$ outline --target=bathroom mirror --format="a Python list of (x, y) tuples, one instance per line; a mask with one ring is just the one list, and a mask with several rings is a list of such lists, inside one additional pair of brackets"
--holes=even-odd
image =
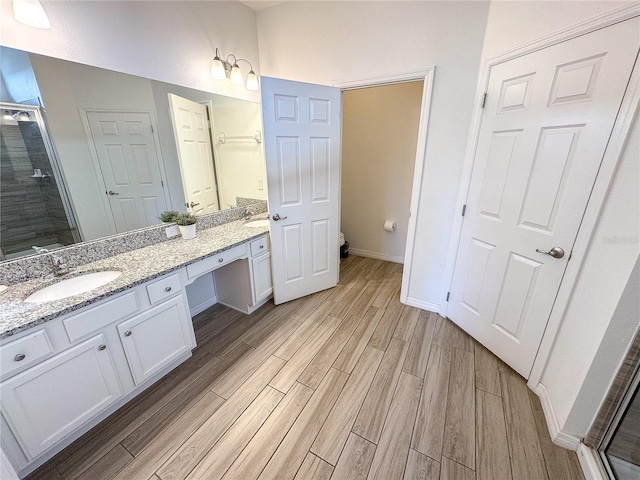
[(31, 245), (58, 247), (82, 240), (87, 241), (160, 223), (158, 216), (164, 209), (203, 214), (267, 199), (260, 104), (0, 46), (2, 80), (0, 98), (2, 103), (0, 189), (0, 226), (2, 230), (2, 260), (33, 253)]

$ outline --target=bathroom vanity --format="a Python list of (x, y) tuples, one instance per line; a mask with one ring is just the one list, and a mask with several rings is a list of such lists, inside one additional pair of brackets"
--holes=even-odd
[(42, 286), (42, 280), (33, 280), (12, 285), (0, 298), (0, 391), (2, 450), (22, 477), (44, 462), (188, 358), (196, 344), (185, 287), (204, 274), (214, 275), (218, 302), (245, 313), (250, 313), (267, 301), (272, 294), (269, 244), (267, 228), (249, 228), (239, 221), (200, 231), (194, 240), (175, 239), (151, 245), (83, 265), (72, 276), (92, 271), (121, 270), (121, 276), (106, 285), (85, 293), (46, 303), (28, 304), (22, 299)]

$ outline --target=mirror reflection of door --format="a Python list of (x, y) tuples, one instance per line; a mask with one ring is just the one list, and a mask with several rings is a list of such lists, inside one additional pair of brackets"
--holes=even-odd
[(88, 111), (87, 115), (89, 130), (104, 183), (106, 195), (117, 233), (120, 233), (157, 224), (160, 212), (167, 210), (167, 204), (153, 130), (149, 113), (145, 112), (120, 112)]
[(209, 131), (207, 110), (206, 106), (169, 93), (169, 101), (175, 137), (187, 211), (197, 215), (209, 214), (219, 210), (212, 145)]

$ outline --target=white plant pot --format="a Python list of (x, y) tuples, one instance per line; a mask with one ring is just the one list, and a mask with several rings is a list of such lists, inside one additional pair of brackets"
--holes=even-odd
[(181, 226), (180, 224), (179, 228), (182, 238), (187, 239), (191, 239), (195, 238), (196, 234), (196, 226), (194, 223), (193, 225)]

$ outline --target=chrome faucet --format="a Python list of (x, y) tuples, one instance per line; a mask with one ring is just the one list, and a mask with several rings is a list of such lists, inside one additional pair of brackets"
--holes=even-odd
[(75, 268), (70, 268), (62, 259), (58, 254), (52, 253), (50, 257), (53, 270), (53, 275), (56, 277), (65, 275), (75, 270)]
[[(69, 268), (67, 264), (64, 262), (60, 256), (52, 252), (49, 257), (52, 267), (52, 273), (54, 277), (62, 276), (75, 271), (75, 268)], [(33, 246), (32, 247), (38, 254), (43, 253), (49, 253), (49, 250), (43, 247)]]
[(251, 212), (249, 208), (246, 208), (244, 214), (244, 220), (247, 221), (251, 219)]

